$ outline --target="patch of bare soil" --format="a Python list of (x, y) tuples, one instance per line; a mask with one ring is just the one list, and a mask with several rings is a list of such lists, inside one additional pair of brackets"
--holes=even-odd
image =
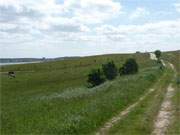
[(150, 59), (153, 60), (157, 60), (157, 58), (155, 54), (153, 53), (149, 53), (150, 55)]
[(167, 92), (165, 96), (164, 100), (162, 104), (159, 112), (155, 122), (154, 125), (154, 129), (152, 133), (154, 135), (164, 135), (167, 129), (167, 128), (169, 125), (173, 115), (172, 103), (171, 98), (173, 97), (174, 93), (174, 87), (173, 89), (172, 84), (170, 84), (167, 89)]

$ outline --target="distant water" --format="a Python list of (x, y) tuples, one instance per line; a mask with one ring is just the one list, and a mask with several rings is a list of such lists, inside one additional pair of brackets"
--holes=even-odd
[(11, 65), (24, 64), (37, 63), (43, 62), (41, 61), (35, 61), (33, 62), (14, 62), (4, 63), (0, 63), (0, 66)]

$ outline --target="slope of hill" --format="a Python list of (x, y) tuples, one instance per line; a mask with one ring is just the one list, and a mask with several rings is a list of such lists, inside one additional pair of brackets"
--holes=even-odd
[[(36, 134), (90, 134), (94, 133), (109, 119), (131, 104), (135, 102), (149, 90), (157, 81), (161, 77), (165, 75), (169, 75), (167, 71), (161, 71), (158, 67), (155, 61), (149, 59), (149, 54), (116, 54), (112, 55), (107, 55), (87, 57), (72, 60), (54, 61), (42, 63), (37, 63), (21, 65), (16, 65), (6, 66), (1, 68), (1, 112), (2, 124), (1, 128), (2, 134), (10, 134), (14, 133), (19, 134), (27, 133)], [(140, 70), (138, 74), (119, 77), (112, 81), (108, 81), (101, 85), (94, 88), (87, 88), (86, 85), (87, 75), (92, 68), (101, 67), (101, 64), (110, 60), (114, 60), (115, 64), (119, 67), (124, 63), (126, 59), (131, 57), (135, 58), (140, 66)], [(8, 78), (6, 72), (15, 70), (16, 78), (12, 79)], [(164, 86), (165, 79), (163, 79), (162, 84)]]
[[(155, 90), (145, 99), (133, 110), (124, 118), (111, 128), (108, 134), (119, 134), (123, 133), (123, 135), (142, 134), (152, 134), (156, 135), (163, 134), (166, 132), (166, 134), (173, 135), (179, 134), (180, 129), (179, 114), (180, 116), (179, 105), (179, 101), (180, 93), (178, 89), (178, 84), (176, 84), (176, 80), (179, 74), (179, 64), (180, 64), (178, 60), (180, 55), (180, 51), (176, 51), (174, 52), (169, 52), (163, 53), (163, 54), (162, 58), (166, 61), (166, 66), (169, 66), (168, 62), (169, 63), (173, 63), (175, 66), (176, 71), (172, 71), (173, 67), (168, 67), (169, 69), (165, 73), (164, 75), (154, 87)], [(170, 95), (171, 92), (171, 97)]]

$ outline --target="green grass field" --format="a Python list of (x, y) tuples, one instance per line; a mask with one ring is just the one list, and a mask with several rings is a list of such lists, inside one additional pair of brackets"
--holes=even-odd
[[(163, 78), (161, 84), (163, 85), (155, 87), (165, 87), (164, 83), (168, 80), (169, 71), (161, 71), (155, 62), (149, 59), (149, 54), (114, 54), (112, 55), (106, 55), (87, 57), (79, 58), (81, 59), (41, 63), (20, 65), (14, 65), (2, 67), (0, 76), (1, 80), (1, 134), (81, 134), (94, 134), (104, 123), (129, 105), (135, 102), (140, 97), (148, 91), (148, 89), (155, 85), (159, 78)], [(126, 59), (131, 57), (135, 58), (140, 66), (140, 70), (138, 74), (119, 77), (112, 81), (107, 81), (102, 85), (92, 88), (87, 88), (87, 75), (93, 67), (94, 68), (101, 67), (102, 64), (110, 60), (114, 60), (115, 64), (119, 67), (124, 63)], [(16, 79), (10, 79), (5, 72), (14, 70), (16, 73)], [(156, 101), (159, 102), (160, 98), (149, 101), (149, 96), (146, 103), (145, 101), (144, 106), (152, 104)], [(144, 110), (136, 110), (142, 112), (147, 111), (147, 116), (153, 110), (153, 106), (151, 106), (148, 112), (147, 106)], [(134, 118), (143, 123), (144, 121), (140, 120), (140, 119), (135, 112)], [(112, 131), (116, 132), (116, 126)], [(117, 132), (122, 131), (119, 128)], [(146, 114), (142, 113), (142, 117)]]

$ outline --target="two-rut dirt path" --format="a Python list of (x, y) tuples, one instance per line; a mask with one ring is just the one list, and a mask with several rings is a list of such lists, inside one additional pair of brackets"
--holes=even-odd
[(124, 117), (122, 116), (125, 116), (130, 112), (143, 100), (151, 93), (155, 90), (153, 88), (151, 89), (145, 94), (141, 97), (140, 96), (139, 100), (134, 103), (121, 112), (117, 115), (115, 116), (105, 123), (103, 127), (101, 128), (100, 129), (96, 134), (97, 135), (104, 135), (108, 134), (108, 132), (110, 129), (111, 128), (116, 124)]
[(169, 84), (165, 97), (162, 103), (157, 117), (154, 123), (154, 129), (152, 133), (154, 135), (164, 135), (168, 126), (169, 126), (171, 120), (173, 115), (172, 102), (171, 100), (174, 94), (174, 87), (173, 89), (172, 84)]
[[(172, 86), (172, 84), (170, 83), (167, 89), (167, 90), (166, 94), (162, 103), (158, 114), (156, 119), (154, 123), (154, 129), (152, 133), (154, 135), (164, 135), (166, 132), (168, 126), (169, 126), (173, 116), (172, 100), (173, 95), (174, 97), (175, 90)], [(175, 73), (175, 77), (176, 75), (176, 71), (174, 67), (170, 62), (169, 64), (170, 66)]]
[[(162, 104), (159, 112), (155, 122), (154, 125), (154, 129), (152, 133), (152, 134), (159, 135), (163, 135), (166, 130), (168, 125), (169, 125), (173, 112), (172, 111), (171, 99), (174, 94), (174, 87), (173, 89), (172, 84), (169, 84), (168, 89), (167, 87), (167, 92), (165, 96), (164, 100)], [(109, 120), (96, 132), (96, 135), (107, 135), (109, 130), (116, 124), (124, 117), (130, 112), (143, 100), (152, 92), (156, 89), (152, 88), (146, 93), (146, 94), (139, 98), (140, 99), (128, 107), (124, 110), (120, 112), (120, 113)], [(150, 59), (154, 60), (158, 60), (157, 59), (153, 53), (150, 53)], [(170, 67), (175, 71), (174, 66), (170, 63), (169, 62)], [(164, 62), (165, 61), (162, 61), (164, 66), (166, 66)]]

